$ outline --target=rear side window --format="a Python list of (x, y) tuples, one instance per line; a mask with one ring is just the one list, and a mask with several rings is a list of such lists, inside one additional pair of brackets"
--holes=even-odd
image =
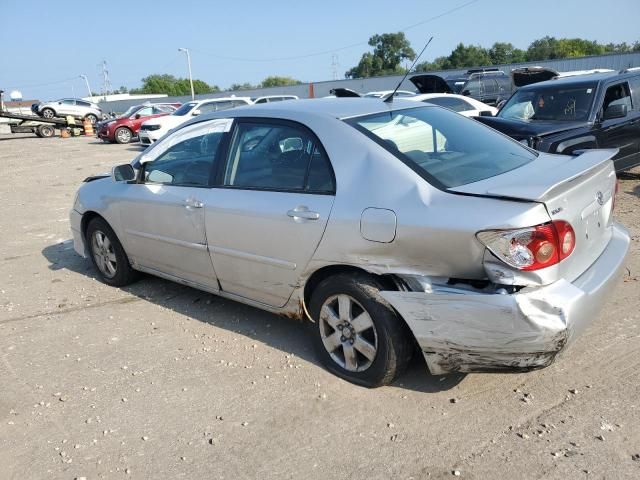
[(631, 87), (632, 99), (633, 106), (635, 111), (640, 111), (640, 76), (629, 79), (630, 87)]
[(414, 108), (359, 117), (346, 121), (401, 160), (428, 181), (439, 188), (448, 188), (468, 184), (505, 173), (528, 163), (536, 158), (536, 154), (520, 144), (497, 133), (475, 121), (446, 110), (432, 107)]
[(294, 125), (276, 122), (270, 123), (240, 123), (235, 131), (228, 161), (224, 171), (223, 185), (230, 187), (314, 193), (333, 193), (335, 189), (332, 170), (324, 150), (314, 135), (304, 128)]

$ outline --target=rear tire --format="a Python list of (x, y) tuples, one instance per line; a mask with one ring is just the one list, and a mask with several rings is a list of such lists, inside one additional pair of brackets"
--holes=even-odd
[(133, 136), (132, 132), (129, 128), (125, 127), (118, 127), (114, 133), (115, 142), (119, 144), (126, 144), (130, 143)]
[(403, 373), (412, 358), (414, 346), (412, 335), (407, 326), (380, 294), (381, 287), (374, 278), (365, 274), (337, 274), (324, 280), (318, 285), (312, 294), (309, 306), (309, 311), (314, 321), (313, 328), (313, 340), (316, 351), (322, 363), (329, 371), (350, 382), (371, 388), (387, 385)]
[(92, 219), (87, 227), (85, 237), (88, 244), (91, 260), (101, 280), (106, 284), (117, 287), (122, 287), (134, 282), (137, 278), (137, 272), (131, 268), (128, 258), (115, 233), (104, 219), (97, 217)]
[(41, 116), (44, 118), (51, 119), (55, 117), (56, 115), (54, 110), (50, 108), (44, 108), (41, 112)]
[(54, 136), (55, 134), (55, 129), (53, 126), (49, 125), (41, 125), (37, 127), (36, 133), (39, 137), (44, 138), (49, 138)]
[(92, 125), (95, 125), (97, 122), (97, 118), (96, 116), (92, 114), (87, 114), (85, 118), (89, 120)]

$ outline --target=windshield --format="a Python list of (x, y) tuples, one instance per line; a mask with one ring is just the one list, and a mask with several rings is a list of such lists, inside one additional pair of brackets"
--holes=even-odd
[(519, 90), (510, 98), (497, 115), (499, 118), (533, 121), (537, 120), (554, 121), (585, 121), (588, 117), (596, 90), (596, 84), (591, 85), (544, 88), (528, 88)]
[(491, 130), (476, 121), (440, 107), (420, 107), (359, 117), (346, 121), (392, 153), (435, 186), (442, 188), (456, 187), (495, 176), (517, 168), (535, 159), (537, 154), (518, 143)]
[(192, 103), (187, 103), (183, 105), (175, 111), (174, 111), (172, 115), (179, 116), (183, 116), (187, 114), (197, 103), (195, 102), (190, 102)]

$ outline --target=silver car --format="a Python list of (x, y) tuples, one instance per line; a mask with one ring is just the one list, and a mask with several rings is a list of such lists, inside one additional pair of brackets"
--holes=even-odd
[(82, 119), (86, 118), (94, 125), (103, 115), (102, 110), (94, 103), (80, 99), (70, 98), (66, 98), (54, 101), (40, 103), (32, 105), (32, 111), (36, 114), (44, 118), (49, 118), (71, 116)]
[(198, 116), (147, 149), (131, 163), (115, 167), (110, 176), (93, 177), (79, 189), (70, 217), (76, 252), (90, 258), (105, 283), (119, 287), (134, 281), (139, 270), (290, 317), (310, 319), (314, 324), (312, 340), (325, 367), (351, 382), (371, 387), (388, 384), (404, 370), (417, 346), (432, 373), (489, 371), (526, 371), (547, 366), (596, 317), (623, 269), (630, 241), (627, 231), (612, 219), (617, 179), (610, 159), (616, 150), (591, 150), (574, 157), (539, 153), (475, 121), (440, 107), (405, 101), (349, 98), (283, 102)]

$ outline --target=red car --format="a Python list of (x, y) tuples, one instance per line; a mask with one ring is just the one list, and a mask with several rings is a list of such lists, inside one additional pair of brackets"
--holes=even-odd
[(131, 107), (123, 114), (116, 118), (100, 122), (96, 126), (97, 134), (103, 141), (113, 143), (126, 144), (132, 141), (137, 135), (142, 123), (150, 119), (171, 114), (182, 105), (179, 103), (160, 103), (156, 104), (144, 104)]

